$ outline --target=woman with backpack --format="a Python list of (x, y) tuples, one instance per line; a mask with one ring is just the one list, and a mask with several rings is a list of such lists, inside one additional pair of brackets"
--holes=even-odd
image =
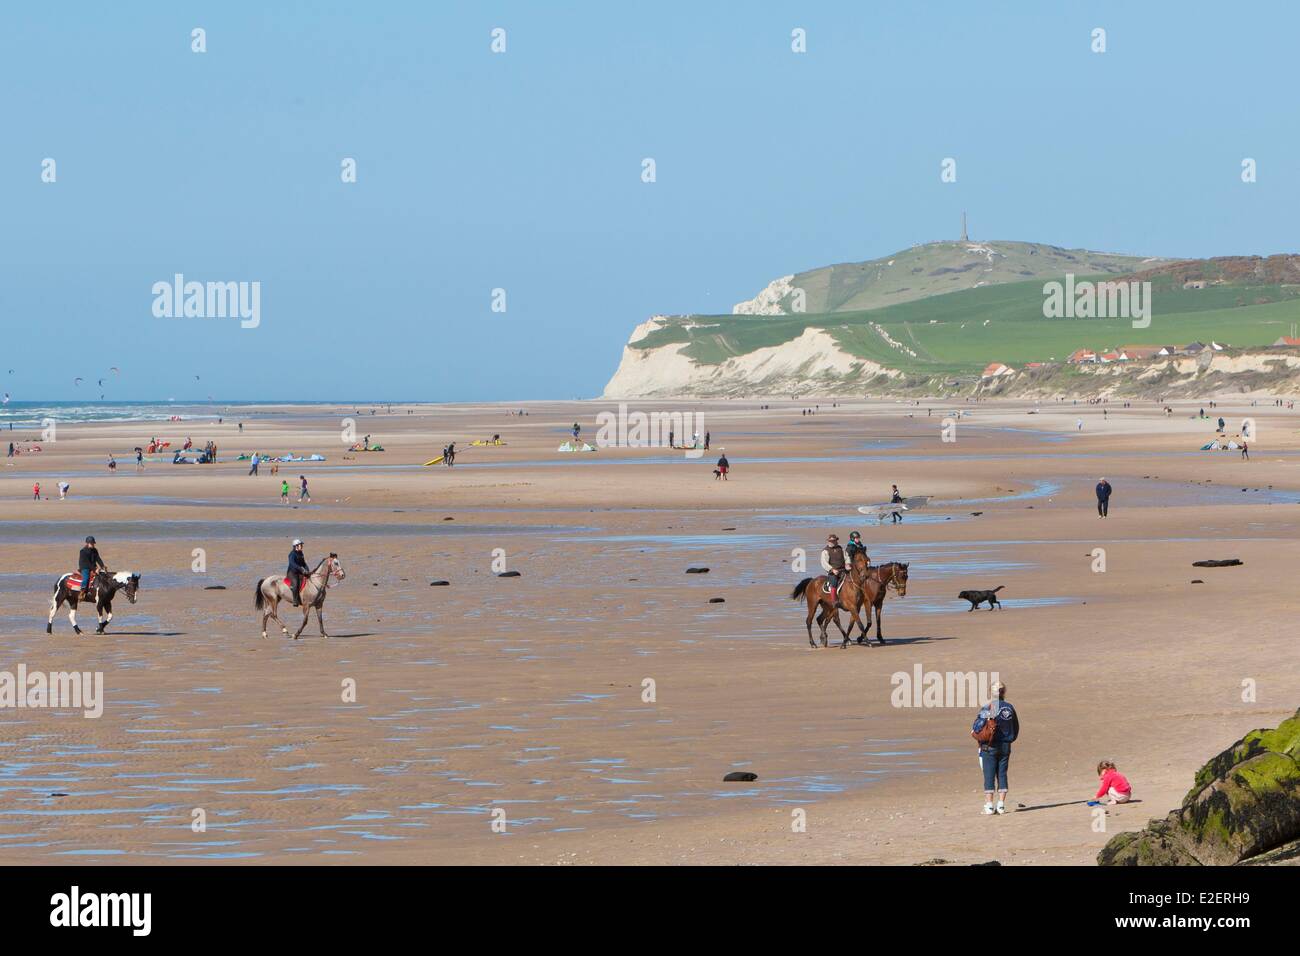
[[(984, 814), (1006, 814), (1006, 799), (1008, 788), (1008, 769), (1011, 745), (1019, 735), (1019, 720), (1014, 707), (1005, 699), (1006, 685), (998, 681), (993, 687), (994, 699), (979, 711), (971, 729), (971, 736), (979, 743), (979, 756), (983, 775), (985, 796)], [(992, 800), (995, 788), (998, 792), (996, 808)]]

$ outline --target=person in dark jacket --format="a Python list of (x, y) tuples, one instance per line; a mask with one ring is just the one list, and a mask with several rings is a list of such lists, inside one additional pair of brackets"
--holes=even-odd
[(1113, 490), (1112, 487), (1105, 477), (1101, 477), (1096, 487), (1097, 507), (1099, 517), (1104, 518), (1108, 517), (1108, 507), (1110, 498)]
[[(992, 741), (979, 744), (979, 755), (983, 775), (985, 795), (984, 814), (1006, 814), (1006, 800), (1008, 788), (1008, 770), (1011, 745), (1018, 737), (1020, 727), (1016, 709), (1005, 699), (1006, 685), (998, 681), (993, 687), (994, 699), (980, 710), (972, 726), (972, 733), (979, 733), (989, 719), (995, 719), (995, 729)], [(996, 807), (993, 802), (993, 794), (995, 789), (999, 792)]]
[(81, 600), (89, 600), (91, 574), (96, 570), (108, 570), (97, 549), (94, 536), (86, 536), (83, 548), (79, 551), (78, 568), (81, 579)]
[(845, 554), (848, 565), (851, 566), (855, 555), (860, 552), (869, 561), (869, 557), (860, 536), (860, 532), (854, 531), (849, 534), (849, 541), (845, 548)]
[(299, 539), (295, 539), (289, 556), (287, 574), (290, 580), (292, 602), (294, 606), (301, 606), (300, 590), (303, 580), (310, 572), (303, 549), (303, 542)]

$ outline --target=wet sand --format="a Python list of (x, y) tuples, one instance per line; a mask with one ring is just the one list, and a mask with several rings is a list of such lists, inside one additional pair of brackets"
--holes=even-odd
[[(801, 417), (802, 404), (737, 401), (632, 407), (703, 412), (714, 448), (700, 460), (660, 448), (557, 453), (575, 419), (589, 440), (607, 403), (530, 403), (523, 418), (499, 406), (401, 407), (357, 422), (386, 452), (344, 452), (340, 421), (354, 406), (269, 410), (235, 423), (65, 425), (44, 452), (8, 459), (0, 477), (0, 669), (103, 671), (104, 715), (29, 709), (0, 711), (0, 862), (722, 863), (1090, 863), (1106, 839), (1177, 806), (1199, 764), (1251, 728), (1274, 725), (1300, 704), (1300, 664), (1293, 647), (1291, 573), (1300, 555), (1300, 442), (1295, 411), (1224, 404), (1231, 434), (1248, 414), (1259, 424), (1250, 455), (1195, 450), (1214, 434), (1193, 406), (1120, 408), (1007, 402), (966, 405), (953, 442), (940, 440), (945, 404), (855, 403)], [(885, 647), (808, 648), (802, 604), (790, 600), (799, 548), (813, 568), (826, 533), (861, 529), (874, 561), (911, 561), (910, 590), (885, 603)], [(892, 673), (998, 671), (1023, 719), (1011, 763), (1011, 815), (985, 818), (969, 707), (894, 708)], [(326, 601), (327, 641), (312, 620), (299, 641), (261, 634), (252, 599), (255, 579), (282, 571), (290, 539), (302, 536), (311, 563), (336, 550), (348, 575)], [(117, 602), (108, 634), (74, 636), (63, 608), (44, 634), (50, 592), (90, 532), (113, 569), (142, 573), (139, 603)], [(137, 474), (129, 450), (152, 435), (218, 441), (222, 462), (208, 467), (151, 462)], [(1094, 765), (1105, 756), (1120, 764), (1140, 801), (1108, 811), (1105, 833), (1093, 831)], [(890, 484), (935, 500), (900, 524), (878, 524), (853, 509), (887, 498)], [(252, 450), (326, 454), (251, 478), (233, 455)], [(968, 613), (958, 590), (1000, 586), (1003, 610)], [(313, 503), (281, 505), (279, 480), (309, 477)], [(1109, 519), (1097, 518), (1092, 485), (1104, 474), (1116, 488)], [(420, 465), (456, 439), (457, 467)], [(1191, 568), (1194, 559), (1241, 557), (1243, 568)], [(714, 481), (712, 464), (723, 447), (733, 466), (729, 482)], [(729, 770), (753, 770), (756, 783), (723, 784)], [(1106, 549), (1106, 572), (1093, 572), (1094, 548)], [(1255, 681), (1258, 700), (1242, 702), (1242, 681)], [(505, 447), (467, 446), (499, 432)], [(194, 549), (204, 549), (206, 571), (191, 571)], [(190, 828), (196, 807), (207, 816), (204, 833)], [(57, 502), (57, 481), (71, 481), (71, 498)], [(111, 449), (120, 459), (116, 476), (102, 465)], [(30, 500), (36, 478), (50, 500)]]

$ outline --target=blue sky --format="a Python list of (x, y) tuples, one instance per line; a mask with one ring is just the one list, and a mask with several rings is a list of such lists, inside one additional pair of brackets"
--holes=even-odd
[[(726, 311), (777, 276), (834, 262), (874, 258), (920, 242), (955, 237), (965, 208), (973, 238), (1038, 241), (1097, 250), (1186, 257), (1295, 251), (1300, 150), (1293, 72), (1299, 13), (1293, 4), (1103, 3), (443, 3), (238, 2), (6, 5), (0, 16), (0, 74), (6, 90), (0, 165), (0, 352), (15, 399), (97, 398), (71, 383), (121, 367), (108, 399), (524, 400), (598, 395), (632, 327), (654, 312)], [(242, 330), (236, 320), (155, 319), (151, 286), (179, 272), (196, 281), (261, 281), (262, 325)], [(1258, 183), (1240, 182), (1242, 158), (1258, 160)], [(957, 158), (958, 182), (940, 182), (942, 158)], [(358, 183), (339, 181), (344, 157), (358, 161)], [(1090, 52), (1092, 28), (1107, 29), (1107, 53)], [(806, 29), (808, 53), (791, 53), (790, 31)], [(190, 52), (192, 28), (206, 29), (207, 53)], [(490, 53), (492, 28), (506, 29), (506, 53)], [(491, 289), (506, 289), (507, 312), (491, 312)], [(41, 161), (57, 161), (57, 183), (41, 183)], [(642, 158), (656, 160), (657, 182), (641, 182)]]

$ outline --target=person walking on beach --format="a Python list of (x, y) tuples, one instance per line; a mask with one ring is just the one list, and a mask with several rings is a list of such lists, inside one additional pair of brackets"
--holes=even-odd
[(298, 500), (301, 502), (304, 501), (310, 503), (311, 499), (308, 489), (308, 482), (304, 475), (300, 475), (300, 491)]
[(8, 457), (14, 457), (15, 451), (15, 447), (12, 441), (8, 445)]
[(33, 488), (34, 500), (40, 501), (40, 486), (39, 482), (35, 482)]
[(108, 467), (111, 474), (116, 474), (117, 463), (114, 456), (110, 453), (108, 461)]
[[(905, 503), (897, 484), (891, 485), (892, 492), (890, 500), (891, 504), (902, 505)], [(892, 512), (892, 523), (898, 523), (902, 521), (901, 509), (897, 509)]]
[(1083, 425), (1083, 420), (1080, 418), (1076, 420), (1076, 427), (1077, 431), (1082, 431)]
[(717, 462), (715, 480), (719, 480), (728, 481), (729, 462), (724, 452)]
[(710, 446), (711, 433), (706, 430), (704, 440), (704, 450), (709, 450)]
[(282, 481), (281, 486), (281, 500), (283, 504), (289, 504), (289, 495), (290, 491), (287, 479)]
[(142, 471), (144, 468), (143, 451), (141, 447), (137, 446), (135, 449), (136, 453), (136, 463), (137, 471)]
[(62, 481), (58, 483), (59, 495), (59, 500), (65, 500), (71, 484), (66, 481)]
[[(987, 815), (1006, 813), (1006, 798), (1008, 790), (1008, 771), (1011, 745), (1018, 737), (1020, 727), (1016, 709), (1005, 699), (1006, 685), (998, 681), (993, 687), (994, 699), (980, 710), (972, 726), (971, 734), (979, 743), (979, 757), (983, 775), (985, 798), (983, 812)], [(992, 799), (995, 789), (998, 795), (996, 807)]]
[(1108, 517), (1108, 511), (1109, 501), (1113, 490), (1112, 487), (1105, 477), (1101, 477), (1095, 489), (1097, 500), (1097, 508), (1099, 517), (1104, 518)]
[(260, 461), (259, 454), (255, 451), (252, 456), (250, 462), (251, 465), (249, 473), (250, 476), (256, 476), (258, 473), (258, 469)]
[(1241, 442), (1241, 456), (1242, 460), (1249, 460), (1248, 443), (1244, 438)]

